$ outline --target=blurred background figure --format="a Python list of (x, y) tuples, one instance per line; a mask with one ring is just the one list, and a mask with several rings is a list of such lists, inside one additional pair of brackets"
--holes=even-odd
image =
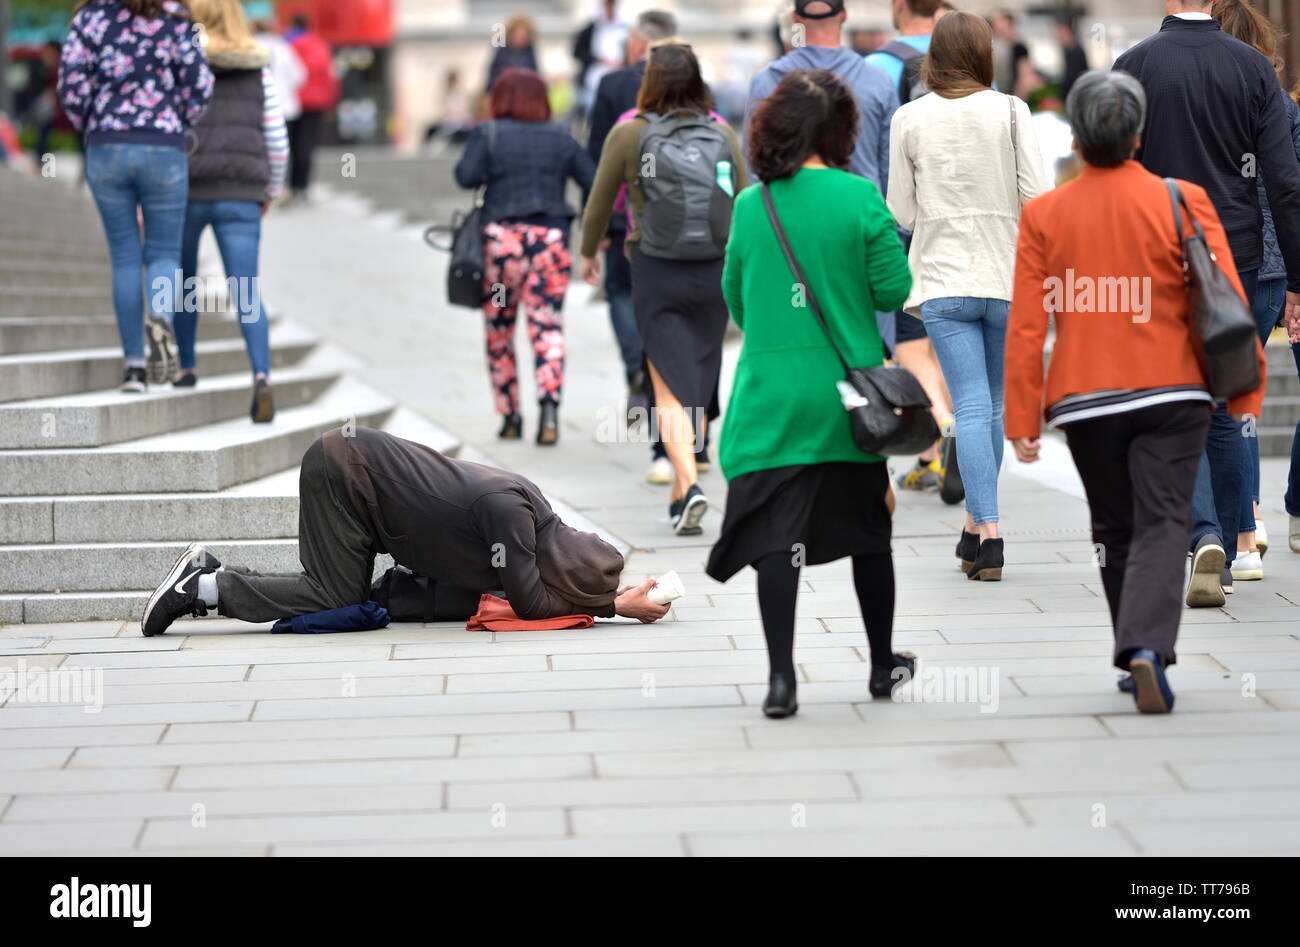
[(594, 18), (584, 26), (574, 38), (573, 56), (580, 66), (576, 82), (579, 112), (585, 117), (593, 103), (599, 83), (605, 74), (625, 64), (625, 47), (630, 26), (619, 14), (617, 0), (603, 0)]
[(38, 159), (49, 151), (51, 134), (61, 113), (57, 89), (61, 44), (51, 40), (43, 45), (39, 56), (32, 67), (24, 94), (18, 97), (16, 104), (16, 112), (36, 129), (35, 154)]
[(425, 143), (458, 144), (467, 141), (473, 124), (473, 114), (469, 98), (462, 87), (459, 70), (451, 69), (446, 72), (443, 83), (442, 110), (439, 119), (428, 128), (424, 139)]
[(1034, 72), (1028, 47), (1020, 38), (1018, 26), (1014, 15), (1006, 10), (997, 10), (988, 19), (994, 35), (994, 82), (998, 90), (1026, 99), (1033, 86)]
[(1064, 103), (1074, 83), (1089, 68), (1086, 54), (1079, 42), (1073, 22), (1069, 17), (1063, 17), (1056, 20), (1054, 27), (1054, 37), (1061, 44), (1064, 66), (1059, 91), (1059, 101)]
[(765, 50), (753, 41), (753, 34), (747, 29), (738, 32), (733, 43), (728, 46), (720, 72), (720, 79), (713, 85), (718, 110), (730, 124), (738, 126), (743, 122), (749, 87), (754, 75), (766, 64)]
[(301, 112), (301, 106), (298, 95), (299, 89), (307, 78), (307, 72), (298, 54), (279, 32), (272, 21), (264, 19), (253, 22), (254, 40), (267, 50), (269, 58), (268, 67), (274, 80), (276, 93), (284, 120), (290, 122), (298, 118)]
[(489, 68), (486, 89), (490, 92), (496, 81), (505, 70), (513, 68), (520, 68), (538, 72), (538, 65), (534, 47), (535, 37), (535, 28), (531, 19), (524, 14), (516, 14), (505, 25), (505, 46), (497, 46)]
[(331, 48), (318, 34), (312, 31), (306, 18), (300, 15), (293, 17), (292, 26), (285, 37), (301, 61), (306, 77), (298, 89), (300, 112), (297, 118), (288, 123), (291, 153), (290, 180), (291, 198), (305, 200), (310, 182), (312, 160), (325, 114), (337, 104), (340, 96), (340, 84)]
[(854, 52), (862, 56), (868, 55), (878, 50), (890, 40), (890, 31), (882, 28), (859, 28), (850, 30), (849, 45)]

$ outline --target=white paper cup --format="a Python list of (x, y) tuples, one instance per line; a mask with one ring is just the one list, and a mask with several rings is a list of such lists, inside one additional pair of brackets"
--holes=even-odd
[(648, 599), (657, 604), (666, 605), (685, 594), (683, 583), (675, 571), (669, 571), (655, 580), (655, 584), (647, 594)]

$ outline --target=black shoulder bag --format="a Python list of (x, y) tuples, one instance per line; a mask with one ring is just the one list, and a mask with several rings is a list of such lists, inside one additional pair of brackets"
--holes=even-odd
[[(476, 191), (474, 205), (467, 213), (455, 212), (449, 225), (435, 224), (426, 229), (423, 236), (426, 243), (438, 250), (449, 251), (451, 255), (447, 276), (447, 295), (449, 304), (479, 309), (484, 301), (484, 276), (486, 268), (485, 249), (482, 233), (483, 221), (482, 211), (486, 188), (485, 184)], [(489, 158), (495, 139), (495, 123), (488, 123)]]
[(939, 429), (931, 413), (931, 402), (915, 376), (903, 367), (882, 365), (865, 368), (851, 368), (838, 347), (823, 316), (812, 288), (808, 283), (794, 255), (773, 203), (767, 182), (762, 184), (762, 194), (767, 213), (792, 273), (803, 289), (810, 307), (844, 369), (846, 382), (840, 383), (841, 399), (848, 413), (855, 445), (866, 453), (883, 456), (917, 454), (939, 439)]
[[(1216, 401), (1227, 400), (1256, 389), (1260, 383), (1256, 341), (1257, 328), (1253, 315), (1220, 267), (1175, 180), (1164, 178), (1170, 195), (1182, 257), (1184, 280), (1194, 319), (1196, 349), (1210, 394)], [(1194, 230), (1191, 234), (1184, 235), (1180, 206), (1186, 212)]]

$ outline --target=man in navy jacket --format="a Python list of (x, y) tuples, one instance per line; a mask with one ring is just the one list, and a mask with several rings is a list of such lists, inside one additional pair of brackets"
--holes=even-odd
[[(1143, 84), (1149, 109), (1136, 158), (1152, 173), (1193, 181), (1206, 189), (1223, 223), (1248, 305), (1252, 300), (1263, 253), (1262, 220), (1256, 178), (1262, 173), (1287, 274), (1285, 313), (1289, 325), (1300, 319), (1300, 176), (1281, 87), (1271, 62), (1254, 48), (1222, 32), (1209, 12), (1212, 0), (1166, 0), (1166, 14), (1159, 32), (1119, 56), (1113, 68), (1133, 74)], [(1219, 564), (1223, 592), (1232, 589), (1231, 566), (1238, 547), (1238, 534), (1254, 532), (1254, 522), (1239, 522), (1244, 476), (1244, 431), (1221, 404), (1215, 411), (1193, 503), (1193, 571), (1207, 571)], [(1196, 596), (1188, 592), (1188, 606), (1222, 606), (1224, 595)]]

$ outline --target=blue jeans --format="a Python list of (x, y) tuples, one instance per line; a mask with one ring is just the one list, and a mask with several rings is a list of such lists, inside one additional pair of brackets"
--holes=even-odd
[[(187, 304), (177, 315), (175, 324), (181, 367), (187, 370), (195, 369), (195, 344), (198, 316), (198, 305), (190, 305), (189, 279), (196, 275), (199, 240), (205, 228), (211, 224), (221, 254), (230, 301), (238, 306), (241, 330), (254, 374), (270, 375), (269, 329), (261, 304), (258, 282), (258, 257), (261, 221), (260, 205), (253, 201), (190, 201), (185, 217), (181, 262), (187, 289)], [(207, 294), (197, 294), (200, 299)]]
[[(1226, 554), (1226, 566), (1230, 566), (1235, 559), (1238, 533), (1245, 527), (1254, 528), (1253, 509), (1247, 517), (1243, 515), (1249, 504), (1250, 493), (1247, 481), (1249, 442), (1252, 438), (1243, 436), (1243, 426), (1231, 418), (1224, 403), (1219, 403), (1212, 414), (1206, 447), (1200, 463), (1192, 504), (1193, 537), (1192, 548), (1204, 535), (1214, 535), (1220, 539)], [(1257, 269), (1238, 273), (1247, 299), (1254, 301), (1258, 282)]]
[[(1253, 298), (1252, 310), (1257, 322), (1261, 344), (1265, 344), (1277, 321), (1285, 301), (1286, 277), (1258, 281)], [(1242, 524), (1254, 530), (1254, 504), (1260, 501), (1260, 491), (1259, 442), (1257, 437), (1246, 437), (1245, 478), (1242, 500)], [(1243, 437), (1246, 429), (1247, 422), (1243, 422)]]
[(922, 317), (953, 400), (957, 456), (966, 493), (966, 508), (976, 525), (998, 521), (997, 484), (1004, 448), (1003, 402), (1004, 388), (1004, 355), (1009, 303), (1004, 300), (973, 297), (941, 297), (921, 303)]
[[(143, 320), (145, 306), (170, 321), (176, 307), (175, 275), (180, 267), (181, 236), (188, 189), (188, 166), (185, 152), (175, 148), (142, 144), (116, 143), (90, 146), (86, 151), (85, 174), (103, 222), (111, 259), (113, 304), (127, 364), (145, 365)], [(144, 237), (142, 246), (137, 207), (143, 217)], [(145, 267), (145, 284), (141, 283), (141, 267)]]
[[(1284, 498), (1285, 509), (1289, 515), (1300, 517), (1300, 421), (1298, 421), (1293, 441), (1288, 479), (1288, 489)], [(1300, 375), (1300, 344), (1292, 344), (1291, 349), (1297, 368), (1297, 374)]]
[(625, 233), (611, 234), (611, 245), (605, 254), (606, 270), (604, 283), (610, 310), (610, 319), (620, 351), (627, 379), (642, 369), (643, 347), (633, 312), (630, 264), (624, 252)]

